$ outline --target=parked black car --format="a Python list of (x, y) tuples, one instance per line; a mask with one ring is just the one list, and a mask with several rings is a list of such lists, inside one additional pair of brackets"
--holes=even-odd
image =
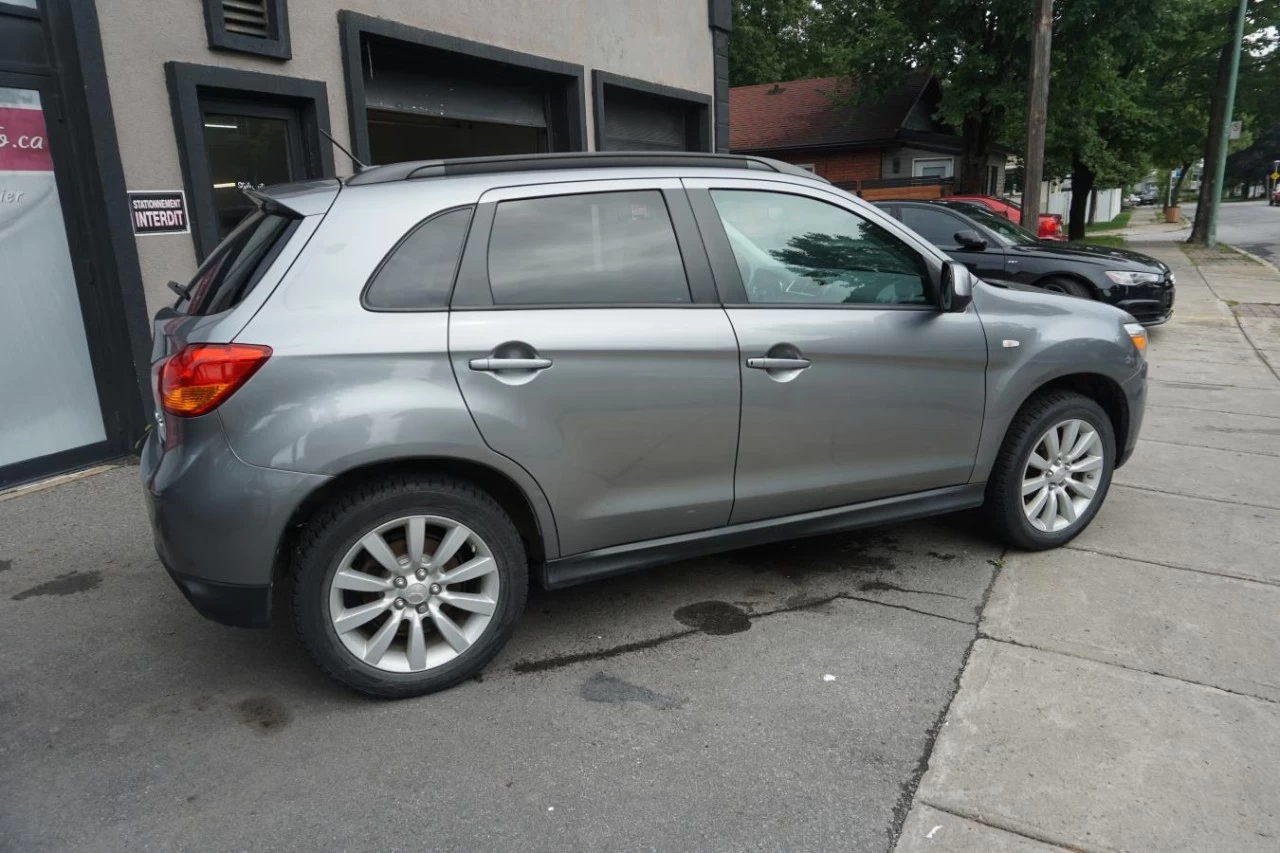
[(1148, 326), (1163, 324), (1171, 317), (1175, 293), (1175, 276), (1162, 261), (1124, 249), (1041, 240), (1018, 225), (971, 204), (943, 200), (931, 202), (895, 201), (876, 202), (880, 207), (989, 282), (1028, 285), (1084, 298), (1091, 298), (1117, 306)]

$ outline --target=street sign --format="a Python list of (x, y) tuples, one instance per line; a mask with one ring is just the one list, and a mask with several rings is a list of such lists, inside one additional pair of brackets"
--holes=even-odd
[(1239, 140), (1242, 135), (1242, 121), (1232, 121), (1230, 126), (1229, 140)]
[(1280, 181), (1280, 170), (1272, 173), (1270, 176), (1273, 181)]

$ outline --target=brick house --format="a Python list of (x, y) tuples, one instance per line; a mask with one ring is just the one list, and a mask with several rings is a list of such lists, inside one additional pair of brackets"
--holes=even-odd
[[(933, 198), (950, 193), (962, 149), (960, 136), (934, 118), (942, 92), (936, 79), (927, 72), (914, 72), (898, 87), (877, 100), (852, 106), (847, 103), (852, 90), (849, 78), (829, 77), (730, 88), (730, 151), (769, 156), (809, 168), (838, 186), (868, 198), (903, 197)], [(993, 155), (987, 168), (986, 193), (999, 196), (1004, 186), (1006, 153)]]

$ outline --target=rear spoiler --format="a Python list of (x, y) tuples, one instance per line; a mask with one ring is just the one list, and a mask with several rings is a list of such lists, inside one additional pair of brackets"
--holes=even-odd
[(343, 185), (335, 178), (328, 178), (275, 185), (259, 189), (246, 188), (241, 191), (260, 209), (266, 212), (291, 218), (300, 218), (327, 212)]

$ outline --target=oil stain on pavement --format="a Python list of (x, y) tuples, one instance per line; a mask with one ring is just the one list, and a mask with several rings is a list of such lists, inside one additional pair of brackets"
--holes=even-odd
[(260, 696), (244, 699), (234, 707), (239, 711), (242, 723), (264, 734), (272, 734), (286, 727), (293, 719), (293, 713), (278, 700), (269, 696)]
[(673, 614), (675, 619), (685, 625), (711, 635), (724, 635), (737, 633), (750, 630), (751, 622), (746, 612), (728, 602), (712, 600), (696, 603), (678, 608)]
[(579, 692), (582, 698), (592, 702), (619, 705), (635, 702), (660, 711), (672, 710), (684, 704), (684, 700), (658, 693), (603, 672), (598, 672), (582, 684)]
[(99, 586), (102, 580), (101, 572), (95, 570), (86, 572), (74, 571), (58, 575), (53, 579), (12, 596), (12, 600), (19, 601), (29, 598), (40, 596), (64, 596), (87, 591)]

